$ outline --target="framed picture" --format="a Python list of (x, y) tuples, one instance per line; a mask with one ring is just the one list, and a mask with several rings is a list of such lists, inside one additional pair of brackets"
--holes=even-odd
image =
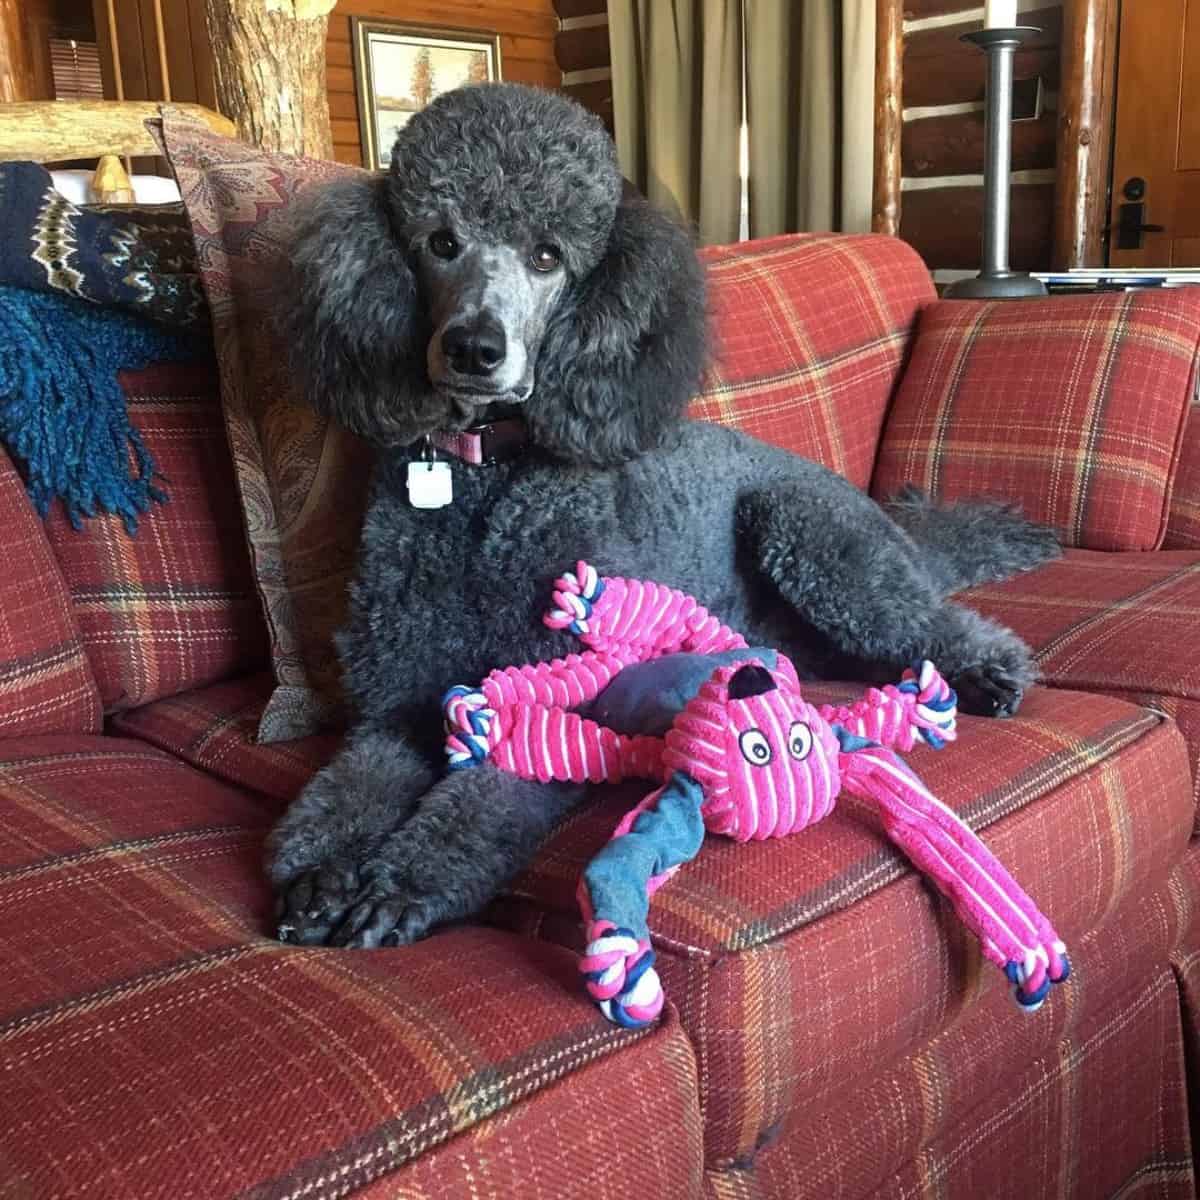
[(437, 28), (353, 17), (350, 24), (364, 166), (378, 170), (387, 166), (396, 134), (409, 118), (437, 96), (466, 84), (499, 80), (501, 71), (499, 36), (491, 33)]

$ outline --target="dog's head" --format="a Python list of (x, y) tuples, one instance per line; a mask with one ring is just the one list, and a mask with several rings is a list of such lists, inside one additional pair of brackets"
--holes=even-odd
[(562, 95), (514, 85), (478, 85), (444, 95), (413, 117), (397, 139), (387, 174), (346, 179), (313, 196), (298, 226), (281, 313), (282, 327), (311, 399), (354, 432), (379, 445), (407, 444), (434, 430), (462, 429), (502, 406), (519, 405), (534, 441), (565, 459), (603, 465), (627, 459), (657, 444), (679, 419), (703, 369), (705, 324), (702, 274), (689, 237), (676, 223), (624, 190), (611, 141), (599, 120)]

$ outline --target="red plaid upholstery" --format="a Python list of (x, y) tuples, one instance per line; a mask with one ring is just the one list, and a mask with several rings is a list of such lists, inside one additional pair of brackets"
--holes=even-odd
[[(497, 1195), (543, 1195), (540, 1164), (528, 1154), (553, 1152), (600, 1196), (621, 1197), (652, 1167), (671, 1195), (695, 1195), (700, 1165), (694, 1058), (674, 1018), (642, 1037), (610, 1027), (579, 994), (573, 959), (560, 949), (483, 929), (460, 928), (405, 950), (362, 953), (287, 948), (264, 938), (270, 904), (260, 867), (261, 841), (269, 814), (265, 805), (135, 741), (57, 735), (0, 747), (0, 954), (6, 966), (0, 1010), (4, 1108), (20, 1129), (3, 1140), (5, 1190), (18, 1196), (119, 1197), (346, 1195), (442, 1144), (447, 1178), (486, 1177)], [(520, 1150), (507, 1141), (508, 1122), (541, 1132)], [(410, 1175), (429, 1191), (430, 1162)], [(525, 1097), (537, 1097), (537, 1112), (521, 1112)], [(505, 1131), (503, 1147), (485, 1135)]]
[(339, 736), (319, 734), (287, 742), (260, 743), (255, 739), (261, 715), (274, 687), (268, 672), (218, 684), (116, 715), (111, 723), (116, 732), (145, 741), (227, 782), (255, 790), (282, 802), (290, 802), (317, 769), (331, 758), (340, 740)]
[(86, 649), (107, 710), (131, 707), (256, 667), (267, 659), (265, 630), (249, 564), (239, 501), (225, 434), (215, 368), (209, 365), (166, 364), (121, 375), (131, 418), (157, 462), (170, 500), (142, 515), (136, 535), (130, 538), (119, 516), (101, 515), (90, 519), (76, 532), (57, 505), (45, 522), (46, 530), (65, 575)]
[(14, 464), (0, 446), (0, 526), (4, 531), (5, 570), (0, 575), (0, 736), (59, 731), (91, 732), (100, 729), (101, 709), (96, 683), (86, 658), (64, 581)]
[(1189, 1067), (1189, 1092), (1193, 1117), (1193, 1138), (1200, 1134), (1200, 898), (1200, 843), (1195, 842), (1171, 878), (1179, 906), (1185, 909), (1187, 916), (1183, 932), (1176, 940), (1172, 961), (1179, 989)]
[(1200, 549), (1200, 394), (1193, 398), (1184, 433), (1181, 455), (1173, 489), (1167, 529), (1163, 549)]
[[(794, 838), (739, 846), (716, 838), (653, 899), (651, 922), (667, 996), (676, 1003), (699, 1056), (709, 1160), (743, 1158), (776, 1124), (910, 1051), (973, 1005), (1003, 990), (995, 968), (981, 966), (978, 949), (855, 803), (846, 800), (830, 819)], [(964, 718), (962, 738), (942, 754), (914, 753), (910, 758), (930, 787), (976, 827), (987, 827), (986, 841), (1029, 889), (1072, 946), (1116, 909), (1124, 899), (1160, 882), (1184, 851), (1193, 815), (1184, 745), (1175, 727), (1152, 714), (1104, 697), (1035, 688), (1016, 719), (999, 723)], [(571, 817), (490, 915), (508, 927), (578, 944), (573, 888), (579, 872), (616, 824), (622, 805), (614, 799)]]
[(1044, 680), (1055, 686), (1114, 694), (1173, 716), (1187, 738), (1196, 785), (1196, 831), (1200, 834), (1200, 643), (1195, 634), (1200, 625), (1200, 553), (1162, 552), (1151, 555), (1119, 555), (1070, 550), (1061, 560), (1022, 577), (971, 590), (962, 597), (973, 608), (1010, 626), (1034, 648)]
[(1200, 293), (1184, 289), (1008, 302), (941, 302), (923, 313), (913, 355), (886, 425), (872, 491), (884, 497), (910, 481), (947, 500), (987, 494), (1021, 503), (1028, 516), (1056, 527), (1066, 544), (1100, 550), (1152, 550), (1160, 544), (1166, 531), (1168, 502), (1200, 349)]
[(730, 425), (830, 466), (863, 488), (869, 483), (884, 414), (896, 385), (919, 308), (935, 298), (928, 270), (910, 247), (900, 241), (876, 237), (809, 235), (780, 237), (703, 251), (708, 273), (715, 345), (714, 360), (691, 410), (694, 417)]

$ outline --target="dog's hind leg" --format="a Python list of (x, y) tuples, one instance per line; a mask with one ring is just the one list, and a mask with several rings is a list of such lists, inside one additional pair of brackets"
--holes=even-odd
[(585, 787), (568, 784), (546, 784), (525, 780), (486, 764), (447, 774), (422, 798), (412, 817), (387, 837), (359, 869), (366, 884), (327, 939), (328, 944), (347, 947), (371, 947), (406, 944), (425, 936), (434, 926), (477, 914), (530, 859), (553, 828), (585, 795)]
[(1061, 547), (1053, 530), (1026, 519), (1015, 506), (988, 500), (935, 504), (919, 489), (910, 485), (882, 504), (885, 510), (917, 543), (923, 559), (945, 595), (984, 582), (1002, 580), (1031, 569), (1060, 556)]
[(822, 490), (805, 483), (775, 485), (743, 498), (738, 511), (739, 537), (754, 566), (772, 582), (781, 596), (811, 627), (818, 631), (855, 670), (873, 681), (894, 678), (897, 671), (924, 659), (932, 660), (958, 694), (961, 710), (979, 715), (1011, 715), (1036, 674), (1028, 648), (1009, 630), (943, 598), (942, 580), (931, 570), (917, 544), (872, 501), (840, 479)]

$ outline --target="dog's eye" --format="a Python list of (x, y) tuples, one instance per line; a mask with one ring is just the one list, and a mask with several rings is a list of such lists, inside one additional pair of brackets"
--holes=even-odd
[(789, 732), (788, 749), (793, 758), (799, 761), (805, 759), (811, 751), (813, 743), (811, 728), (803, 722), (794, 722), (791, 727)]
[(746, 761), (755, 766), (765, 766), (772, 760), (773, 754), (770, 745), (762, 732), (757, 729), (750, 729), (743, 732), (739, 738), (739, 746), (742, 754)]
[(551, 272), (561, 264), (561, 254), (557, 248), (548, 244), (540, 244), (534, 247), (530, 257), (530, 262), (534, 269), (540, 272)]
[(459, 245), (453, 234), (446, 230), (441, 230), (431, 235), (428, 245), (432, 253), (440, 258), (449, 259), (455, 258), (459, 251)]

